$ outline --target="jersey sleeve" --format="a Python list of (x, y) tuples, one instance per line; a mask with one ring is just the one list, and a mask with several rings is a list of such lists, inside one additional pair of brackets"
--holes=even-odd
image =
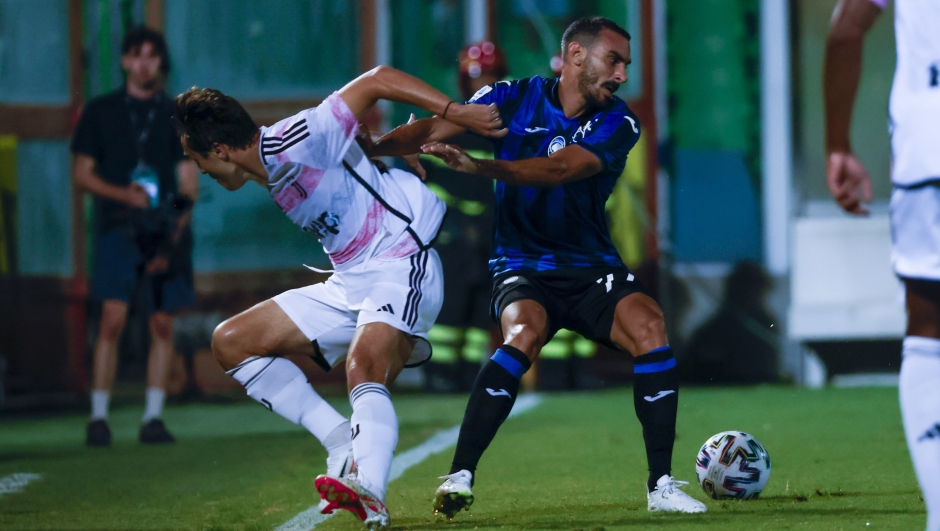
[(354, 142), (358, 127), (357, 118), (338, 94), (334, 92), (317, 107), (303, 111), (292, 117), (281, 121), (265, 131), (262, 147), (262, 152), (266, 163), (291, 161), (298, 162), (319, 169), (328, 169), (340, 166), (350, 146)]
[(502, 114), (507, 105), (519, 99), (525, 92), (530, 80), (526, 79), (511, 81), (500, 81), (488, 86), (484, 86), (473, 95), (465, 104), (480, 104), (487, 105), (495, 103)]
[(623, 111), (614, 111), (602, 116), (595, 122), (589, 122), (581, 129), (586, 129), (581, 138), (576, 138), (575, 144), (590, 151), (598, 157), (602, 165), (602, 172), (612, 172), (619, 175), (624, 169), (628, 153), (640, 138), (640, 127), (639, 120), (627, 109)]
[(96, 160), (100, 159), (102, 134), (101, 136), (98, 126), (96, 107), (93, 102), (88, 104), (84, 107), (73, 135), (70, 147), (73, 154), (81, 154), (88, 155)]

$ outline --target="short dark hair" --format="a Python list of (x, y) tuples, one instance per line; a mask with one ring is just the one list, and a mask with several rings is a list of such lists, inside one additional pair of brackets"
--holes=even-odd
[(150, 43), (153, 47), (155, 53), (161, 58), (160, 68), (160, 72), (165, 76), (169, 74), (170, 68), (170, 62), (167, 45), (163, 33), (142, 25), (130, 29), (124, 36), (121, 46), (121, 52), (122, 56), (132, 52), (138, 51), (146, 43)]
[(258, 130), (258, 126), (237, 100), (215, 89), (193, 87), (178, 96), (175, 101), (174, 117), (178, 134), (186, 139), (186, 146), (191, 150), (203, 156), (207, 156), (216, 143), (223, 144), (235, 149), (243, 149), (249, 147), (253, 141)]
[(631, 35), (623, 27), (611, 20), (604, 17), (587, 17), (576, 20), (569, 25), (563, 34), (561, 44), (563, 57), (567, 55), (567, 51), (568, 45), (572, 42), (578, 42), (582, 45), (589, 48), (596, 42), (598, 36), (602, 30), (607, 29), (612, 31), (622, 36), (628, 40), (631, 40)]

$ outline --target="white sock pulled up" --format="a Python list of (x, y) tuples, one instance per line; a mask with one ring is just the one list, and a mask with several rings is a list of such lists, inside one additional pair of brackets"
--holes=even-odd
[(165, 390), (157, 387), (148, 387), (145, 396), (145, 411), (142, 418), (142, 423), (145, 424), (151, 420), (161, 418), (166, 395)]
[(347, 420), (316, 393), (301, 370), (294, 364), (286, 359), (278, 357), (261, 357), (253, 356), (227, 372), (246, 388), (247, 394), (272, 411), (292, 422), (303, 426), (323, 444), (332, 431)]
[(110, 392), (106, 390), (92, 390), (90, 395), (91, 405), (91, 420), (107, 420), (109, 408)]
[(350, 393), (350, 400), (353, 410), (350, 420), (352, 432), (352, 443), (354, 459), (358, 468), (358, 481), (384, 503), (393, 454), (398, 440), (398, 428), (397, 417), (387, 388), (381, 384), (368, 382), (357, 385)]
[(910, 336), (903, 339), (902, 360), (899, 385), (900, 404), (907, 443), (927, 508), (927, 530), (940, 531), (940, 339)]

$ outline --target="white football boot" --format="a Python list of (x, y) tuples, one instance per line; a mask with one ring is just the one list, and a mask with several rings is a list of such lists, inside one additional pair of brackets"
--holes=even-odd
[(326, 475), (335, 478), (346, 478), (351, 474), (355, 474), (356, 468), (354, 460), (352, 446), (346, 453), (336, 457), (327, 457), (326, 461), (327, 465)]
[(390, 517), (385, 504), (358, 482), (354, 474), (344, 479), (340, 479), (323, 475), (316, 477), (315, 484), (322, 500), (319, 511), (324, 514), (331, 514), (338, 509), (348, 510), (361, 519), (369, 531), (383, 531), (388, 529), (390, 524)]
[(460, 510), (464, 509), (468, 510), (474, 499), (471, 487), (472, 474), (466, 470), (461, 470), (455, 473), (438, 478), (446, 481), (436, 490), (434, 504), (433, 503), (434, 514), (444, 516), (448, 519), (452, 519)]
[(653, 491), (648, 493), (648, 511), (653, 512), (663, 511), (668, 512), (695, 513), (703, 513), (707, 511), (706, 506), (701, 502), (693, 498), (678, 488), (689, 484), (688, 482), (675, 480), (672, 476), (664, 475), (657, 480), (656, 488)]

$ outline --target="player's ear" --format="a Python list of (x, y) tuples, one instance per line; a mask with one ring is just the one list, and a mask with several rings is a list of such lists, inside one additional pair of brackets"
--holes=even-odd
[(575, 41), (568, 44), (567, 53), (568, 62), (570, 61), (575, 65), (580, 67), (583, 62), (585, 55), (586, 49), (579, 43)]
[(212, 152), (221, 160), (228, 162), (230, 158), (230, 154), (228, 146), (217, 142), (213, 144), (212, 148)]

